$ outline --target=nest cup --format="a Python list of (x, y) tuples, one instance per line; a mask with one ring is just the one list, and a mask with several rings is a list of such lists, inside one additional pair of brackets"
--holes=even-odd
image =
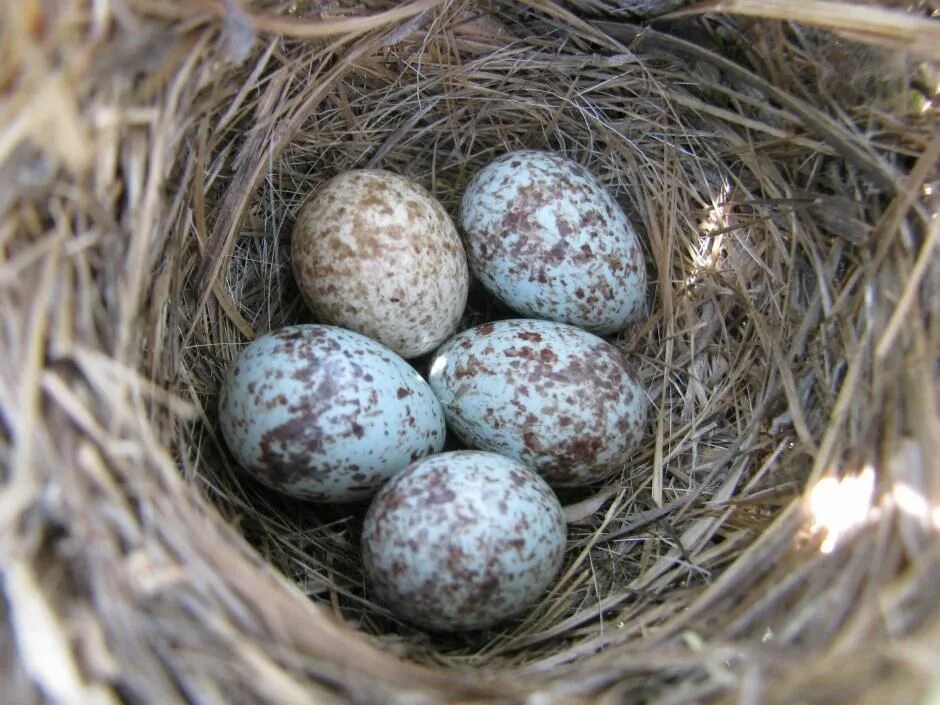
[[(0, 662), (10, 702), (135, 703), (725, 702), (729, 703), (928, 702), (938, 691), (940, 542), (939, 218), (937, 6), (850, 4), (833, 15), (823, 3), (726, 2), (735, 15), (688, 14), (644, 25), (657, 3), (576, 2), (160, 3), (125, 0), (108, 3), (9, 3), (0, 8), (0, 175), (2, 406)], [(652, 403), (648, 432), (630, 462), (609, 483), (562, 494), (570, 524), (565, 566), (556, 584), (529, 613), (482, 632), (436, 636), (402, 623), (371, 599), (356, 546), (364, 506), (317, 506), (277, 496), (239, 472), (223, 445), (215, 413), (222, 374), (241, 348), (260, 333), (309, 319), (292, 278), (288, 256), (293, 217), (319, 183), (350, 168), (387, 168), (424, 184), (453, 215), (472, 174), (500, 154), (524, 147), (557, 151), (589, 167), (614, 194), (642, 235), (650, 283), (647, 318), (610, 339), (632, 357)], [(464, 326), (509, 315), (477, 291), (465, 315)]]

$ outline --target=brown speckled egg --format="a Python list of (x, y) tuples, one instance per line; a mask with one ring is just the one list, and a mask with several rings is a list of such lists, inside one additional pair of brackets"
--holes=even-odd
[(371, 496), (383, 482), (415, 460), (442, 450), (445, 434), (444, 419), (438, 403), (426, 382), (401, 357), (367, 337), (341, 328), (322, 325), (290, 326), (259, 337), (242, 350), (228, 371), (222, 386), (219, 410), (221, 430), (228, 446), (240, 464), (257, 479), (277, 491), (303, 499), (326, 502), (351, 501)]
[(572, 324), (599, 334), (609, 334), (622, 329), (643, 314), (646, 295), (646, 274), (642, 250), (633, 226), (607, 189), (583, 166), (552, 152), (525, 150), (502, 155), (476, 174), (463, 195), (458, 221), (466, 243), (470, 267), (483, 285), (506, 305), (525, 316)]
[(439, 349), (431, 363), (429, 382), (441, 403), (450, 429), (472, 448), (495, 452), (517, 459), (536, 470), (554, 486), (577, 486), (599, 481), (622, 469), (634, 451), (646, 427), (648, 400), (624, 354), (611, 343), (574, 326), (539, 320), (520, 319), (494, 322), (463, 331)]
[(476, 451), (454, 451), (417, 461), (394, 478), (376, 495), (366, 515), (362, 539), (363, 565), (375, 595), (390, 609), (405, 620), (440, 632), (488, 627), (531, 606), (554, 580), (562, 564), (567, 531), (560, 503), (545, 481), (520, 463), (495, 454)]
[(357, 170), (340, 174), (323, 185), (300, 211), (293, 231), (292, 260), (294, 274), (307, 305), (321, 322), (345, 327), (373, 338), (407, 359), (431, 351), (455, 331), (466, 303), (469, 277), (464, 249), (451, 219), (440, 204), (422, 186), (393, 173), (380, 170)]

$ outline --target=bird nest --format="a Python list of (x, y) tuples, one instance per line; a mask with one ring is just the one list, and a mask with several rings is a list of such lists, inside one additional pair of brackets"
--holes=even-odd
[[(737, 0), (689, 7), (651, 23), (627, 3), (593, 0), (353, 2), (136, 0), (35, 2), (0, 6), (0, 366), (0, 586), (0, 665), (9, 702), (100, 703), (735, 703), (926, 702), (940, 691), (940, 540), (940, 205), (937, 5)], [(509, 149), (555, 150), (588, 166), (619, 200), (641, 234), (650, 285), (648, 318), (610, 339), (633, 358), (652, 405), (647, 433), (629, 463), (609, 483), (561, 494), (569, 524), (565, 568), (546, 596), (527, 614), (488, 630), (438, 636), (400, 622), (371, 598), (357, 550), (363, 506), (316, 506), (278, 496), (239, 472), (220, 438), (216, 409), (222, 373), (246, 342), (281, 325), (309, 320), (289, 271), (290, 228), (301, 205), (324, 179), (356, 167), (388, 168), (424, 184), (452, 214), (474, 171)], [(506, 315), (481, 293), (471, 298), (465, 325)]]

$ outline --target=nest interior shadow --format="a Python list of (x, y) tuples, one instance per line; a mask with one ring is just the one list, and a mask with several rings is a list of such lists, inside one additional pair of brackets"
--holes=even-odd
[[(2, 336), (3, 523), (0, 658), (18, 700), (74, 702), (767, 702), (916, 701), (930, 691), (940, 640), (935, 583), (940, 571), (940, 443), (938, 207), (938, 77), (930, 61), (807, 26), (719, 15), (692, 16), (643, 27), (623, 22), (614, 3), (590, 2), (238, 3), (128, 2), (66, 21), (40, 10), (0, 9), (9, 56), (0, 84), (23, 119), (0, 124), (0, 234), (4, 247), (0, 284), (8, 321)], [(521, 147), (559, 151), (590, 168), (617, 198), (641, 234), (649, 274), (648, 317), (611, 340), (633, 358), (652, 407), (648, 432), (630, 462), (608, 483), (561, 495), (570, 517), (565, 569), (548, 594), (528, 613), (484, 632), (435, 636), (402, 623), (372, 600), (357, 559), (363, 506), (306, 505), (266, 490), (237, 470), (219, 435), (216, 408), (222, 374), (246, 342), (281, 325), (309, 321), (290, 271), (290, 233), (296, 213), (321, 182), (350, 168), (387, 168), (425, 185), (452, 215), (472, 174), (497, 156)], [(464, 326), (510, 315), (481, 294), (471, 298)], [(917, 13), (880, 8), (937, 30), (923, 2)]]

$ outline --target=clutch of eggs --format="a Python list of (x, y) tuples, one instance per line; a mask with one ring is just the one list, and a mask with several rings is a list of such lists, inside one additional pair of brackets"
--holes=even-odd
[(618, 203), (587, 168), (552, 152), (526, 150), (508, 153), (491, 162), (473, 177), (462, 199), (458, 220), (466, 245), (471, 270), (488, 291), (512, 309), (525, 316), (568, 323), (602, 335), (619, 331), (641, 314), (645, 306), (646, 278), (643, 256), (636, 233)]
[(648, 400), (624, 354), (612, 344), (577, 327), (548, 321), (523, 319), (482, 324), (458, 334), (439, 349), (431, 362), (429, 383), (441, 403), (449, 428), (469, 447), (495, 452), (515, 459), (535, 469), (554, 486), (578, 486), (602, 480), (621, 469), (641, 437), (646, 425)]
[(399, 616), (418, 625), (441, 631), (474, 629), (488, 627), (531, 606), (559, 573), (567, 534), (561, 504), (544, 480), (524, 465), (497, 454), (475, 451), (455, 451), (420, 460), (393, 478), (377, 493), (365, 517), (362, 539), (363, 568), (377, 597)]
[(259, 337), (243, 349), (228, 371), (222, 385), (219, 412), (222, 434), (237, 461), (263, 484), (291, 496), (321, 502), (351, 501), (371, 496), (383, 482), (419, 458), (441, 451), (446, 436), (441, 407), (425, 380), (394, 352), (358, 333), (331, 326), (307, 324), (287, 327)]
[(465, 252), (455, 226), (443, 207), (421, 186), (401, 176), (383, 170), (354, 170), (338, 175), (323, 185), (301, 209), (293, 229), (291, 258), (295, 277), (306, 303), (320, 322), (341, 326), (371, 337), (406, 358), (417, 357), (434, 349), (455, 331), (466, 304), (469, 278)]

